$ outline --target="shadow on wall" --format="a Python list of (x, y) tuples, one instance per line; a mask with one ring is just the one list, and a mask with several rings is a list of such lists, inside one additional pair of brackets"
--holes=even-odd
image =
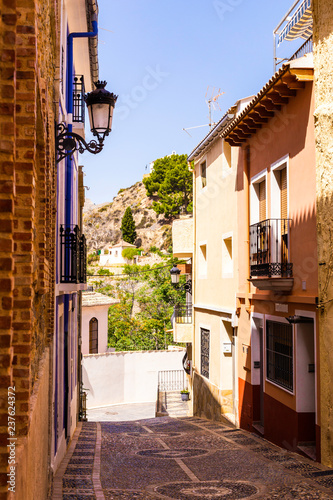
[(193, 372), (193, 392), (194, 396), (193, 401), (193, 415), (199, 417), (217, 421), (221, 421), (223, 416), (222, 411), (222, 391), (211, 384), (197, 372)]

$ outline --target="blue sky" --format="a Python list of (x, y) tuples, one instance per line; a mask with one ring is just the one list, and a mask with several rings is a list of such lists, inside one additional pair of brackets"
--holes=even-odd
[[(224, 93), (219, 99), (220, 109), (213, 111), (213, 118), (216, 123), (228, 108), (241, 98), (257, 93), (273, 74), (273, 30), (291, 6), (294, 0), (191, 0), (99, 0), (99, 48), (100, 78), (108, 82), (107, 89), (119, 95), (114, 116), (112, 132), (106, 140), (104, 150), (96, 156), (86, 152), (81, 158), (85, 173), (86, 197), (97, 203), (110, 202), (120, 189), (128, 187), (140, 180), (146, 171), (145, 167), (152, 161), (175, 151), (179, 154), (189, 154), (195, 146), (208, 132), (208, 127), (189, 130), (191, 137), (181, 129), (208, 124), (207, 87), (210, 86), (209, 95), (220, 88)], [(293, 51), (289, 43), (284, 41), (278, 55), (290, 55)]]

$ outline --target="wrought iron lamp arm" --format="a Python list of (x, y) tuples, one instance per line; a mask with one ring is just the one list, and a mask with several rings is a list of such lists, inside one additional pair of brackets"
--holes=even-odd
[(58, 153), (58, 158), (56, 162), (59, 163), (63, 159), (74, 154), (75, 151), (79, 151), (80, 154), (87, 150), (91, 153), (96, 154), (102, 151), (104, 145), (102, 140), (98, 141), (92, 140), (88, 143), (79, 135), (73, 132), (68, 130), (64, 123), (61, 123), (56, 126), (58, 133), (55, 142), (56, 149)]
[(192, 281), (190, 278), (186, 283), (182, 284), (174, 284), (173, 286), (177, 289), (183, 291), (185, 291), (191, 295), (192, 295)]

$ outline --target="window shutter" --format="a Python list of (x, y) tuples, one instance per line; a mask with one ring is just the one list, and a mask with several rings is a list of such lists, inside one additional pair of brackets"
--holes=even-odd
[(287, 170), (285, 166), (280, 172), (280, 186), (281, 206), (281, 219), (287, 219), (288, 217), (287, 202)]
[(259, 183), (259, 217), (260, 221), (262, 221), (266, 219), (266, 182), (265, 180)]

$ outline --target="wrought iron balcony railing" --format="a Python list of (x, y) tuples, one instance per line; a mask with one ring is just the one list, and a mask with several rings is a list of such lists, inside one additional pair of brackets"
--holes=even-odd
[(84, 98), (85, 92), (84, 79), (84, 75), (77, 75), (74, 77), (73, 88), (73, 122), (85, 123), (85, 107)]
[(174, 310), (175, 314), (175, 319), (176, 323), (185, 324), (191, 324), (192, 322), (192, 304), (189, 304), (185, 305), (176, 305)]
[(73, 284), (86, 283), (86, 243), (85, 236), (81, 234), (79, 226), (68, 226), (60, 225), (60, 283), (69, 283)]
[(293, 264), (289, 262), (289, 245), (290, 229), (291, 219), (268, 219), (250, 226), (250, 278), (257, 277), (268, 277), (266, 278), (276, 277), (291, 278), (293, 274)]
[(305, 54), (312, 53), (313, 51), (313, 39), (312, 34), (301, 46), (291, 57), (290, 60), (293, 60), (301, 57), (305, 55)]

